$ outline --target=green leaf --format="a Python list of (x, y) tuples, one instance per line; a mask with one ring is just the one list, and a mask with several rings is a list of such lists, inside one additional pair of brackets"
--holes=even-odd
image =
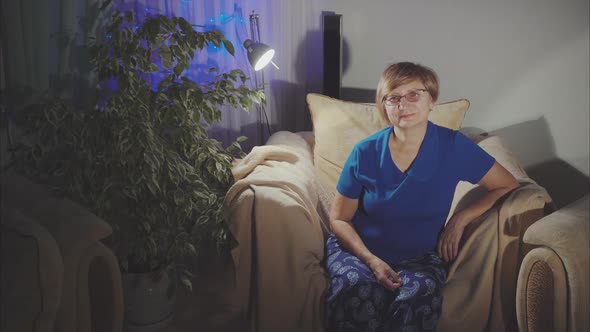
[(146, 184), (151, 194), (155, 196), (157, 192), (157, 189), (154, 183), (150, 182), (146, 182)]
[(182, 275), (180, 278), (181, 282), (183, 285), (185, 287), (190, 291), (192, 292), (192, 282), (186, 276)]
[(158, 54), (160, 55), (162, 62), (162, 64), (165, 69), (169, 69), (172, 65), (172, 54), (170, 49), (168, 45), (163, 44), (159, 49)]
[(197, 251), (194, 245), (190, 243), (187, 243), (187, 246), (189, 251), (191, 255), (195, 256), (197, 255)]
[(243, 142), (247, 140), (248, 138), (245, 136), (240, 136), (236, 139), (238, 143), (239, 142)]
[(228, 40), (224, 39), (223, 41), (222, 39), (223, 44), (229, 53), (234, 57), (235, 51), (233, 44)]
[(174, 71), (173, 69), (175, 75), (179, 76), (184, 70), (184, 69), (183, 65), (179, 63), (180, 64), (178, 64), (174, 67)]
[(194, 31), (192, 27), (184, 18), (180, 17), (178, 19), (178, 24), (183, 32), (186, 33)]
[(148, 72), (150, 73), (157, 72), (159, 71), (159, 67), (154, 63), (151, 63), (149, 66)]
[(127, 23), (132, 23), (133, 19), (133, 13), (131, 11), (127, 11), (125, 14), (125, 16)]

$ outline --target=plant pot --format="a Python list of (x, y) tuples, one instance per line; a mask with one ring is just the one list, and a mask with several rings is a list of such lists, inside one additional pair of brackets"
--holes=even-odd
[(123, 288), (124, 292), (125, 318), (126, 331), (131, 332), (152, 332), (159, 331), (170, 325), (173, 319), (174, 311), (174, 305), (176, 297), (176, 278), (172, 277), (172, 267), (169, 266), (160, 271), (144, 273), (122, 273)]

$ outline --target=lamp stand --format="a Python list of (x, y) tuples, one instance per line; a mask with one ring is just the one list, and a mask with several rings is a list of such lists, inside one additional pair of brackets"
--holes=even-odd
[[(258, 118), (258, 128), (259, 142), (261, 146), (265, 143), (264, 134), (264, 127), (263, 123), (266, 122), (268, 133), (269, 138), (271, 133), (268, 119), (265, 108), (263, 104), (257, 104)], [(250, 30), (252, 43), (260, 43), (260, 36), (259, 15), (253, 11), (249, 16)], [(260, 79), (257, 71), (254, 71), (254, 82), (256, 90), (263, 89), (265, 92), (265, 87), (264, 72), (260, 70)]]

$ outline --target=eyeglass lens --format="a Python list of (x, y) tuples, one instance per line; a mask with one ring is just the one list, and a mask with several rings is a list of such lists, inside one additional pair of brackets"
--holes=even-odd
[(397, 95), (387, 96), (385, 99), (385, 103), (389, 105), (399, 104), (400, 103), (402, 98), (407, 98), (405, 99), (409, 102), (417, 102), (420, 98), (420, 91), (422, 90), (414, 90), (416, 91), (411, 91), (409, 92), (405, 95), (401, 96)]

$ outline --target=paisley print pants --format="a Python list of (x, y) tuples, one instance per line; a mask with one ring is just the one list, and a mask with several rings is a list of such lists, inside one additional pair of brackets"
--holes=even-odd
[(380, 285), (375, 278), (373, 273), (360, 259), (341, 248), (335, 236), (331, 234), (327, 241), (327, 267), (329, 272), (331, 283), (326, 299), (326, 323), (328, 332), (341, 331), (434, 331), (440, 315), (442, 302), (441, 290), (446, 280), (447, 271), (444, 263), (440, 257), (433, 252), (427, 253), (423, 256), (401, 262), (392, 267), (402, 278), (402, 287), (393, 292)]

